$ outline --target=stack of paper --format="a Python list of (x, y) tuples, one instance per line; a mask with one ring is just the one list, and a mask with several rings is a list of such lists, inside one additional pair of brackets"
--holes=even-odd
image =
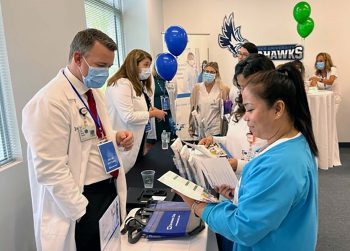
[(231, 166), (226, 158), (198, 158), (197, 157), (196, 162), (204, 174), (209, 183), (212, 188), (218, 187), (222, 185), (227, 185), (233, 188), (235, 188), (238, 182), (238, 180)]

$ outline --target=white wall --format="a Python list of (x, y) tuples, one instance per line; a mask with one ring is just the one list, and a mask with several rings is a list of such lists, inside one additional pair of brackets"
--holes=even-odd
[(141, 49), (146, 51), (150, 53), (153, 58), (159, 53), (163, 52), (162, 43), (162, 38), (161, 33), (163, 30), (163, 21), (162, 0), (123, 0), (123, 11), (124, 37), (126, 48), (126, 53), (130, 52), (133, 49)]
[[(78, 1), (64, 0), (56, 1), (22, 0), (0, 0), (3, 13), (5, 34), (9, 59), (9, 64), (19, 126), (21, 126), (21, 112), (23, 107), (34, 94), (52, 78), (56, 75), (59, 69), (67, 64), (68, 59), (69, 45), (73, 37), (77, 32), (85, 27), (85, 13), (83, 0)], [(10, 251), (15, 250), (35, 250), (30, 193), (26, 161), (0, 172), (0, 196), (1, 200), (0, 215), (0, 250)], [(26, 144), (21, 133), (22, 151), (26, 159)]]
[(161, 0), (150, 0), (152, 1), (148, 1), (148, 22), (150, 41), (150, 51), (152, 56), (154, 57), (158, 54), (163, 52), (163, 44), (162, 37), (161, 33), (164, 31), (163, 18), (163, 1)]
[[(236, 26), (241, 25), (242, 36), (258, 45), (300, 43), (305, 45), (305, 57), (303, 61), (310, 73), (317, 53), (323, 51), (329, 52), (338, 70), (339, 76), (338, 81), (343, 94), (343, 99), (337, 117), (338, 136), (340, 142), (350, 142), (349, 120), (350, 116), (350, 99), (345, 98), (350, 95), (350, 76), (349, 71), (350, 65), (348, 61), (348, 44), (350, 44), (350, 36), (349, 29), (350, 19), (349, 15), (350, 1), (333, 1), (327, 0), (323, 1), (311, 0), (306, 1), (311, 5), (312, 10), (311, 15), (315, 23), (314, 31), (303, 41), (297, 34), (295, 21), (292, 14), (294, 5), (300, 1), (290, 0), (279, 1), (273, 0), (258, 1), (206, 0), (197, 1), (193, 0), (163, 0), (164, 27), (166, 28), (171, 25), (182, 25), (188, 33), (209, 33), (210, 60), (219, 62), (221, 75), (226, 83), (231, 84), (234, 67), (237, 61), (228, 50), (220, 48), (218, 44), (218, 34), (220, 34), (224, 16), (234, 12), (234, 19)], [(280, 64), (276, 60), (274, 64)]]
[(147, 23), (148, 23), (148, 18), (147, 11), (148, 9), (147, 4), (147, 0), (123, 0), (123, 20), (124, 30), (125, 38), (124, 36), (126, 54), (130, 52), (133, 49), (141, 49), (146, 51), (150, 51), (150, 46), (149, 31)]

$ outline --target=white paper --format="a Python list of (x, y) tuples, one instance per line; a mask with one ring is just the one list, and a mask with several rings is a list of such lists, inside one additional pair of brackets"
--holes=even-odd
[(188, 180), (183, 178), (177, 174), (171, 171), (168, 171), (168, 172), (159, 178), (158, 181), (162, 182), (164, 184), (185, 195), (186, 196), (198, 201), (209, 202), (217, 202), (217, 199), (212, 195), (206, 192), (205, 192), (204, 188)]
[(105, 251), (114, 250), (120, 250), (120, 224), (119, 201), (119, 196), (116, 196), (116, 197), (108, 208), (103, 215), (99, 221), (100, 244), (101, 250)]
[(196, 150), (200, 151), (202, 153), (206, 156), (212, 158), (216, 158), (216, 156), (209, 151), (204, 145), (198, 145), (186, 142), (183, 142), (187, 145), (191, 147)]
[(233, 188), (235, 188), (238, 182), (238, 180), (231, 166), (226, 158), (200, 158), (199, 160), (201, 163), (202, 170), (212, 188), (221, 186), (222, 185), (227, 185)]

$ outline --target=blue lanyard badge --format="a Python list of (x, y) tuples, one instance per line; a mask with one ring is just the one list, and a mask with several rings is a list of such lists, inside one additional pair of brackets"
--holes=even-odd
[(161, 109), (165, 111), (168, 110), (170, 110), (170, 101), (169, 97), (165, 95), (161, 95), (160, 97), (161, 103)]
[(98, 143), (98, 147), (100, 154), (101, 159), (106, 173), (110, 173), (114, 171), (119, 169), (121, 165), (117, 154), (113, 144), (112, 141), (106, 141), (99, 144)]
[(151, 123), (151, 122), (149, 119), (148, 122), (145, 127), (145, 132), (150, 132), (152, 128)]

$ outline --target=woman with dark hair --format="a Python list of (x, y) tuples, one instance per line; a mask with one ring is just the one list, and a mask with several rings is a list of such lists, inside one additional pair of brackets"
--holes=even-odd
[(290, 250), (315, 250), (317, 239), (318, 213), (318, 189), (316, 157), (318, 152), (313, 133), (310, 113), (303, 81), (300, 72), (291, 66), (283, 66), (278, 70), (274, 70), (256, 73), (249, 78), (242, 92), (244, 106), (246, 110), (243, 118), (247, 123), (253, 135), (266, 140), (267, 144), (259, 152), (244, 168), (240, 183), (237, 206), (229, 201), (217, 203), (210, 203), (198, 202), (181, 194), (182, 198), (192, 209), (193, 213), (202, 218), (213, 231), (223, 235), (234, 242), (234, 250), (267, 250), (271, 251)]
[[(265, 142), (251, 135), (248, 127), (246, 123), (242, 118), (245, 112), (245, 109), (242, 102), (241, 90), (244, 89), (248, 77), (257, 72), (271, 70), (275, 69), (273, 62), (265, 56), (261, 54), (253, 54), (244, 60), (239, 62), (235, 67), (234, 84), (240, 91), (235, 101), (235, 109), (229, 123), (227, 135), (223, 137), (207, 137), (201, 140), (199, 143), (208, 146), (213, 143), (221, 143), (230, 152), (233, 157), (229, 159), (230, 165), (236, 173), (240, 174), (245, 164), (254, 156), (254, 151), (265, 143)], [(224, 191), (223, 195), (228, 194), (229, 191)]]
[(239, 50), (238, 57), (238, 61), (241, 61), (248, 57), (251, 54), (256, 54), (258, 53), (258, 49), (257, 49), (256, 45), (250, 42), (243, 43)]

